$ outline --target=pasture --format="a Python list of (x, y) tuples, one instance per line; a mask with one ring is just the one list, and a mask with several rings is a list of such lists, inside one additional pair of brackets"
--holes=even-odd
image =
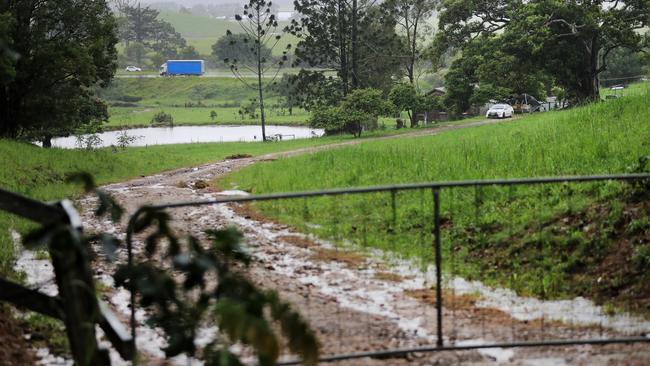
[[(449, 132), (438, 135), (368, 143), (255, 165), (234, 173), (217, 184), (224, 188), (236, 187), (257, 194), (418, 182), (624, 173), (647, 171), (639, 159), (650, 154), (650, 104), (650, 87), (637, 85), (623, 98), (563, 111), (543, 113), (499, 124)], [(446, 263), (446, 269), (469, 279), (479, 278), (487, 283), (510, 287), (525, 295), (558, 298), (579, 294), (621, 306), (648, 293), (645, 285), (611, 293), (623, 277), (627, 283), (647, 283), (650, 247), (646, 241), (627, 255), (619, 255), (618, 250), (648, 230), (648, 212), (638, 208), (638, 187), (613, 183), (508, 188), (488, 187), (484, 189), (442, 191), (442, 214), (447, 226), (443, 235), (444, 257), (454, 259)], [(423, 264), (432, 262), (432, 192), (415, 191), (411, 193), (356, 195), (257, 204), (263, 213), (306, 231), (361, 250), (374, 247), (421, 259)], [(602, 274), (599, 265), (604, 259), (621, 261), (620, 267), (608, 275)], [(635, 302), (636, 310), (650, 314), (644, 300)], [(593, 222), (595, 229), (583, 228), (579, 222)]]

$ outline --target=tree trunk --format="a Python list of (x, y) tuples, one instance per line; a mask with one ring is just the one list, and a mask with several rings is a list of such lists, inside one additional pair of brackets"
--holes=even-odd
[(347, 45), (345, 41), (346, 28), (345, 25), (345, 5), (344, 0), (338, 0), (338, 26), (339, 48), (339, 58), (340, 68), (339, 75), (341, 79), (343, 89), (342, 91), (344, 97), (348, 94), (348, 64)]
[(418, 126), (417, 115), (416, 109), (408, 112), (410, 120), (410, 127), (413, 128)]
[(600, 49), (600, 45), (598, 35), (592, 37), (589, 41), (584, 42), (591, 42), (591, 47), (586, 47), (590, 52), (586, 52), (584, 60), (585, 66), (585, 72), (579, 81), (578, 87), (576, 91), (576, 98), (578, 103), (587, 103), (600, 101), (600, 86), (599, 77), (600, 59), (599, 55)]
[(52, 136), (50, 135), (45, 135), (42, 139), (42, 147), (45, 148), (51, 148), (52, 146), (52, 141), (51, 143)]
[(258, 9), (257, 14), (257, 22), (258, 26), (257, 35), (257, 69), (258, 83), (258, 87), (260, 102), (260, 114), (262, 130), (262, 138), (263, 142), (266, 142), (265, 120), (264, 101), (263, 97), (262, 76), (263, 71), (261, 58), (262, 59), (261, 53), (262, 47), (261, 41), (263, 37), (260, 33), (261, 26), (259, 28), (260, 22), (260, 14)]
[(19, 105), (19, 101), (14, 100), (10, 97), (12, 94), (8, 87), (3, 87), (0, 90), (0, 137), (15, 138), (18, 131), (16, 111), (15, 106)]
[(358, 13), (358, 7), (357, 0), (353, 0), (352, 5), (352, 17), (351, 38), (352, 48), (351, 52), (352, 70), (352, 90), (359, 88), (358, 73), (358, 28)]

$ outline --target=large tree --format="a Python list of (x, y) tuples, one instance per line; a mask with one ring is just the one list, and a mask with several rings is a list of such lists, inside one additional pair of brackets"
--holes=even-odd
[(422, 59), (428, 36), (432, 33), (432, 27), (429, 22), (439, 2), (438, 0), (387, 0), (382, 4), (389, 12), (393, 13), (397, 24), (399, 34), (404, 38), (405, 46), (405, 50), (402, 63), (406, 76), (411, 84), (415, 86), (418, 77), (416, 68)]
[(13, 138), (24, 137), (47, 139), (52, 133), (66, 133), (76, 126), (105, 119), (107, 107), (94, 96), (92, 89), (98, 84), (105, 84), (111, 79), (115, 71), (116, 50), (115, 45), (117, 41), (114, 17), (104, 0), (10, 0), (0, 2), (0, 27), (7, 31), (2, 34), (5, 51), (0, 51), (0, 136)]
[[(420, 76), (417, 69), (423, 70), (422, 64), (424, 51), (426, 46), (428, 37), (432, 32), (432, 28), (429, 22), (438, 4), (438, 0), (387, 0), (381, 5), (388, 11), (393, 14), (396, 21), (398, 32), (403, 39), (403, 52), (400, 53), (401, 60), (401, 64), (404, 69), (404, 73), (408, 79), (410, 84), (417, 89), (417, 80)], [(409, 111), (411, 127), (417, 126), (417, 111), (414, 109)]]
[[(227, 32), (232, 48), (238, 47), (238, 43), (248, 46), (248, 52), (250, 56), (242, 59), (233, 59), (227, 58), (223, 61), (229, 65), (232, 72), (241, 82), (257, 91), (259, 98), (257, 104), (260, 110), (260, 118), (262, 130), (262, 140), (267, 142), (266, 133), (266, 121), (264, 99), (264, 93), (268, 86), (273, 84), (281, 69), (287, 60), (287, 53), (292, 45), (287, 45), (280, 59), (276, 60), (272, 53), (282, 37), (278, 33), (278, 22), (272, 11), (272, 2), (264, 0), (249, 0), (241, 14), (236, 14), (235, 17), (245, 37), (238, 42), (237, 36), (229, 30)], [(256, 79), (255, 84), (250, 84), (246, 77), (246, 72), (252, 73)], [(273, 76), (267, 81), (264, 77), (269, 74)]]
[(444, 0), (439, 20), (440, 31), (436, 40), (439, 55), (450, 48), (462, 49), (469, 43), (480, 41), (482, 36), (492, 35), (504, 38), (502, 51), (515, 56), (520, 60), (530, 63), (552, 76), (557, 84), (566, 89), (570, 97), (576, 102), (599, 100), (599, 76), (607, 67), (609, 54), (620, 46), (635, 49), (641, 47), (643, 37), (639, 30), (647, 26), (650, 19), (650, 0), (608, 0), (592, 1), (570, 0), (545, 0), (537, 1), (515, 0)]
[(147, 6), (143, 8), (138, 2), (138, 6), (124, 5), (121, 10), (123, 17), (119, 18), (120, 30), (120, 40), (124, 42), (127, 49), (132, 51), (132, 55), (138, 65), (142, 66), (142, 59), (147, 50), (152, 50), (165, 57), (174, 57), (178, 54), (178, 50), (186, 47), (186, 41), (174, 28), (171, 24), (158, 18), (160, 12)]
[(395, 32), (396, 24), (392, 14), (378, 7), (373, 0), (297, 0), (294, 4), (301, 16), (299, 20), (293, 20), (288, 30), (302, 39), (296, 49), (297, 62), (305, 62), (312, 66), (336, 71), (341, 81), (342, 95), (346, 95), (349, 91), (364, 87), (374, 87), (389, 88), (386, 81), (399, 72), (399, 56), (400, 52), (398, 38)]
[(480, 35), (472, 42), (464, 46), (462, 56), (453, 61), (445, 77), (445, 85), (447, 89), (445, 100), (448, 109), (454, 114), (459, 115), (469, 110), (472, 105), (481, 105), (491, 100), (501, 101), (510, 96), (526, 93), (542, 99), (546, 97), (548, 87), (551, 83), (551, 79), (530, 58), (521, 58), (506, 46), (507, 38), (491, 35)]

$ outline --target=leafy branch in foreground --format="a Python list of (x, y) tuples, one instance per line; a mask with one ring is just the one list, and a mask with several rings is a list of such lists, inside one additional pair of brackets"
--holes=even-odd
[[(206, 231), (207, 237), (213, 244), (206, 249), (196, 237), (190, 235), (184, 240), (179, 240), (169, 226), (170, 215), (160, 210), (143, 207), (131, 218), (127, 235), (127, 244), (132, 247), (133, 234), (148, 232), (144, 239), (146, 260), (130, 265), (120, 265), (115, 275), (116, 284), (130, 288), (140, 295), (140, 305), (154, 310), (151, 322), (166, 332), (169, 344), (165, 351), (168, 358), (183, 353), (194, 357), (198, 351), (194, 342), (199, 328), (213, 318), (226, 339), (214, 340), (203, 349), (203, 358), (211, 365), (240, 364), (228, 348), (232, 343), (240, 343), (251, 346), (256, 353), (260, 365), (273, 365), (280, 355), (281, 343), (273, 328), (274, 321), (278, 324), (292, 352), (301, 355), (307, 365), (316, 364), (318, 356), (318, 346), (315, 336), (304, 319), (274, 292), (260, 289), (239, 272), (250, 264), (251, 258), (242, 246), (242, 234), (234, 228)], [(160, 267), (159, 256), (173, 268), (173, 273)], [(175, 278), (183, 279), (178, 283)], [(159, 245), (164, 241), (166, 246)]]
[[(151, 311), (149, 323), (164, 330), (167, 337), (166, 358), (182, 354), (203, 359), (207, 365), (241, 365), (238, 355), (232, 353), (229, 347), (236, 343), (248, 346), (255, 353), (259, 365), (275, 365), (285, 343), (291, 352), (300, 356), (304, 365), (315, 365), (318, 359), (319, 347), (316, 337), (305, 320), (273, 291), (260, 289), (242, 274), (252, 261), (242, 244), (243, 235), (233, 227), (205, 232), (212, 245), (206, 246), (194, 235), (180, 239), (170, 226), (171, 217), (164, 211), (149, 207), (142, 207), (130, 218), (125, 239), (128, 252), (128, 263), (118, 264), (114, 275), (115, 283), (132, 291), (131, 310), (137, 305)], [(100, 204), (94, 213), (98, 216), (108, 215), (115, 222), (119, 222), (124, 211), (111, 196), (96, 189), (92, 177), (86, 174), (71, 176), (71, 181), (82, 183), (86, 191), (96, 191)], [(83, 235), (79, 243), (87, 247), (94, 242), (101, 243), (109, 259), (115, 258), (116, 249), (124, 244), (116, 235), (97, 233), (90, 236)], [(199, 350), (195, 342), (199, 329), (216, 325), (220, 332), (211, 343)], [(50, 228), (47, 232), (36, 232), (26, 238), (33, 246), (45, 245), (56, 231)], [(136, 234), (143, 234), (144, 256), (135, 263), (132, 251)], [(132, 312), (132, 327), (136, 323)]]

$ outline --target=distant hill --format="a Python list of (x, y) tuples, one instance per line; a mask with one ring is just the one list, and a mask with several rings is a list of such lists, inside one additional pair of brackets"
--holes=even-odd
[[(228, 28), (234, 33), (238, 33), (242, 30), (236, 21), (211, 18), (206, 16), (200, 16), (172, 11), (160, 11), (160, 18), (168, 22), (187, 40), (189, 45), (196, 47), (201, 54), (206, 55), (211, 53), (211, 46), (221, 37), (225, 35)], [(289, 34), (285, 34), (279, 45), (274, 49), (274, 53), (280, 54), (284, 48), (288, 43), (295, 46), (297, 39)], [(280, 23), (278, 29), (282, 29), (287, 23)]]

